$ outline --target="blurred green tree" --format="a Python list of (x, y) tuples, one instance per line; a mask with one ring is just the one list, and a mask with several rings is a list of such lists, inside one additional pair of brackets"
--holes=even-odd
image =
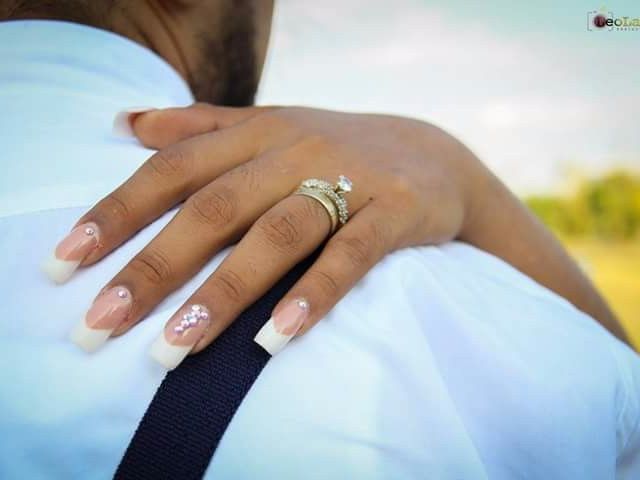
[(629, 172), (615, 171), (599, 178), (583, 181), (574, 194), (566, 197), (554, 196), (532, 196), (525, 199), (525, 203), (547, 226), (560, 235), (573, 236), (591, 236), (607, 239), (629, 239), (640, 236), (640, 178)]

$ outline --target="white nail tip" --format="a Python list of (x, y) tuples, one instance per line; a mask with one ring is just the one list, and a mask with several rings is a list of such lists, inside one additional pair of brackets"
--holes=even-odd
[(169, 370), (172, 370), (179, 365), (192, 349), (192, 346), (181, 346), (173, 345), (166, 341), (164, 333), (161, 333), (151, 346), (149, 353), (152, 358)]
[(67, 261), (56, 258), (55, 255), (51, 255), (41, 266), (42, 271), (53, 281), (60, 284), (66, 282), (72, 275), (78, 267), (81, 261)]
[(70, 334), (70, 340), (88, 353), (91, 353), (99, 349), (108, 339), (113, 329), (94, 329), (87, 326), (84, 320), (76, 325)]
[(293, 337), (293, 335), (285, 335), (278, 332), (275, 327), (272, 316), (263, 326), (254, 338), (254, 341), (267, 351), (271, 356), (275, 355), (281, 351)]
[(153, 107), (134, 107), (118, 112), (116, 115), (113, 122), (113, 131), (114, 135), (126, 138), (134, 137), (134, 135), (129, 118), (132, 114), (143, 113), (156, 109)]

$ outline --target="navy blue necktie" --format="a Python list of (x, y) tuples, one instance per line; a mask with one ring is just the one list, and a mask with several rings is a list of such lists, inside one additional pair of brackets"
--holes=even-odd
[(313, 258), (309, 258), (294, 268), (264, 296), (247, 310), (219, 337), (209, 347), (199, 354), (187, 357), (180, 366), (166, 375), (141, 421), (121, 461), (114, 478), (120, 480), (180, 480), (201, 479), (222, 436), (238, 407), (269, 358), (269, 354), (253, 341), (253, 337), (269, 318), (274, 307), (309, 266)]

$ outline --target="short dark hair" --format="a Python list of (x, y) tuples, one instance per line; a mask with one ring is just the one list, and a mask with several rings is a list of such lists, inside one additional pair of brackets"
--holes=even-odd
[(202, 56), (192, 82), (192, 87), (194, 94), (198, 99), (228, 106), (247, 106), (253, 104), (256, 91), (258, 86), (259, 76), (257, 69), (255, 45), (255, 15), (253, 1), (249, 0), (233, 0), (222, 14), (221, 30), (215, 36), (199, 34), (201, 45), (200, 51)]

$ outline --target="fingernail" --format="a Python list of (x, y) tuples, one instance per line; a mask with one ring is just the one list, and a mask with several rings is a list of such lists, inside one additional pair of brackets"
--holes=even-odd
[(309, 303), (304, 298), (299, 298), (289, 303), (284, 307), (275, 315), (270, 318), (255, 336), (254, 341), (264, 348), (265, 350), (273, 356), (282, 350), (290, 340), (298, 331), (304, 323), (309, 313)]
[(117, 136), (127, 138), (134, 137), (134, 133), (132, 127), (132, 121), (135, 117), (137, 115), (157, 109), (153, 107), (132, 107), (119, 112), (115, 116), (113, 124), (113, 133)]
[(91, 222), (79, 225), (72, 230), (57, 246), (53, 254), (43, 263), (42, 269), (46, 275), (52, 280), (57, 283), (63, 283), (67, 281), (85, 258), (97, 247), (99, 240), (99, 230), (97, 225)]
[(80, 321), (72, 331), (70, 335), (71, 341), (86, 351), (90, 353), (96, 350), (106, 342), (113, 330), (121, 324), (127, 317), (131, 309), (132, 303), (132, 297), (130, 291), (124, 287), (114, 287), (105, 291), (98, 296), (86, 314), (84, 319)]
[(204, 334), (210, 323), (210, 313), (203, 305), (195, 304), (194, 305), (186, 306), (179, 310), (167, 323), (163, 331), (155, 341), (151, 347), (150, 352), (151, 357), (166, 368), (171, 370), (178, 366)]

